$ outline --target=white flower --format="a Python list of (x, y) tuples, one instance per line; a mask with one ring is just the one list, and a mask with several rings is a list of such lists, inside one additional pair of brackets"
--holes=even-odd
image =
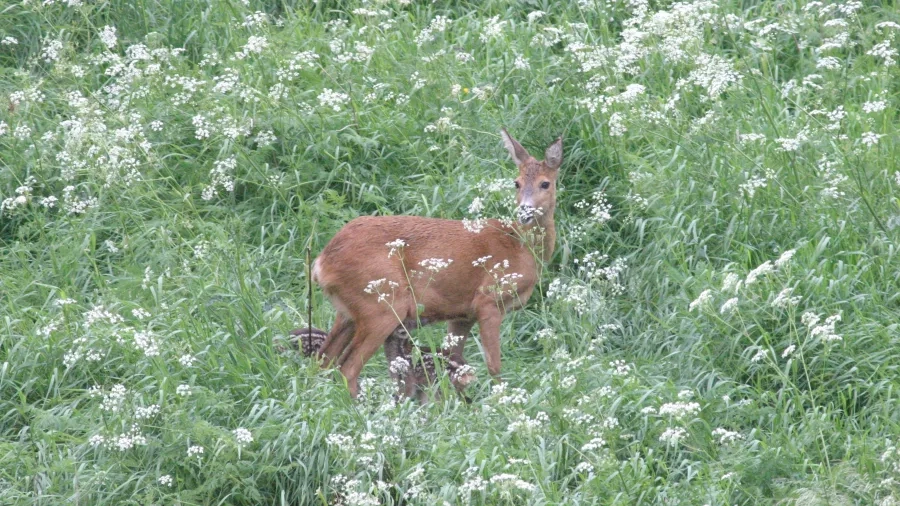
[(613, 374), (619, 376), (626, 376), (632, 371), (632, 366), (628, 364), (623, 360), (616, 360), (609, 363), (609, 366), (613, 368)]
[(189, 354), (185, 354), (178, 358), (180, 364), (184, 367), (191, 367), (195, 361), (196, 359), (195, 357)]
[(695, 300), (690, 303), (689, 308), (689, 312), (693, 311), (697, 308), (707, 305), (711, 301), (712, 297), (712, 291), (708, 289), (700, 293), (700, 294)]
[(239, 445), (245, 445), (250, 443), (254, 441), (252, 434), (248, 429), (244, 428), (238, 428), (233, 431), (234, 437)]
[(431, 258), (420, 261), (419, 265), (428, 271), (435, 273), (439, 272), (449, 267), (453, 263), (452, 259)]
[(881, 134), (877, 134), (873, 132), (864, 132), (861, 137), (861, 142), (865, 145), (869, 147), (873, 146), (879, 143), (879, 139), (884, 136)]
[(862, 106), (862, 111), (868, 114), (871, 114), (883, 111), (887, 108), (887, 103), (882, 100), (878, 101), (871, 101), (865, 102)]
[(686, 430), (682, 428), (677, 427), (675, 428), (669, 428), (665, 430), (659, 438), (659, 441), (665, 443), (669, 446), (674, 447), (678, 446), (681, 440), (685, 438), (687, 434)]
[(736, 308), (739, 301), (737, 297), (728, 299), (721, 307), (720, 310), (720, 314), (725, 315), (730, 314), (735, 311)]
[(333, 111), (338, 112), (342, 111), (344, 105), (346, 105), (350, 100), (349, 95), (340, 92), (336, 92), (326, 87), (318, 96), (319, 104), (323, 107), (331, 108)]
[(172, 487), (174, 482), (173, 478), (172, 476), (167, 474), (167, 475), (160, 476), (158, 479), (158, 483), (163, 486)]
[(768, 350), (764, 349), (759, 349), (755, 355), (751, 358), (751, 362), (753, 363), (757, 363), (761, 361), (766, 358), (768, 354)]
[(774, 267), (771, 261), (767, 261), (751, 271), (747, 276), (745, 280), (745, 285), (750, 285), (755, 283), (759, 277), (764, 276), (774, 271)]
[(796, 345), (792, 344), (785, 348), (785, 349), (782, 354), (782, 358), (786, 358), (790, 356), (796, 349)]
[(189, 396), (193, 393), (190, 385), (184, 384), (179, 384), (176, 389), (176, 393), (178, 396), (185, 397)]
[(160, 407), (158, 404), (154, 404), (147, 407), (137, 407), (135, 410), (135, 418), (139, 420), (151, 418), (160, 412)]
[(490, 483), (499, 488), (504, 489), (517, 489), (528, 492), (534, 492), (537, 488), (536, 486), (522, 480), (518, 476), (511, 474), (497, 474), (490, 478)]
[(774, 266), (779, 269), (783, 267), (788, 264), (796, 252), (796, 249), (791, 249), (782, 253), (780, 257), (775, 261)]
[(202, 456), (204, 452), (204, 448), (198, 445), (194, 445), (189, 447), (187, 451), (187, 455), (189, 458), (195, 456), (199, 457), (198, 458)]
[(819, 59), (815, 67), (819, 69), (834, 70), (839, 70), (842, 66), (841, 62), (838, 58), (831, 56), (827, 56)]
[(503, 29), (507, 21), (501, 20), (499, 16), (495, 16), (485, 21), (480, 38), (480, 40), (485, 43), (498, 36), (501, 34)]
[(795, 306), (799, 303), (802, 298), (801, 296), (791, 296), (793, 288), (789, 287), (782, 290), (776, 297), (773, 301), (771, 306), (778, 308), (785, 308)]
[(116, 29), (115, 27), (108, 26), (104, 26), (99, 35), (101, 42), (105, 45), (110, 49), (114, 48), (117, 44)]
[(738, 275), (734, 273), (729, 272), (726, 276), (723, 282), (722, 291), (725, 292), (732, 292), (737, 293), (742, 283)]
[(689, 416), (693, 416), (699, 413), (700, 409), (699, 403), (693, 402), (675, 402), (673, 403), (667, 403), (662, 405), (658, 410), (659, 415), (665, 415), (672, 416), (676, 418), (684, 418)]
[(717, 439), (719, 444), (723, 445), (727, 445), (743, 439), (744, 439), (744, 436), (737, 432), (732, 431), (722, 428), (717, 428), (712, 431), (712, 435)]
[(582, 446), (581, 450), (582, 452), (593, 451), (600, 449), (606, 446), (606, 441), (601, 437), (595, 437), (587, 443)]
[(615, 137), (620, 137), (624, 135), (627, 131), (624, 121), (623, 115), (618, 112), (614, 112), (609, 118), (608, 122), (609, 128), (609, 132), (610, 136)]

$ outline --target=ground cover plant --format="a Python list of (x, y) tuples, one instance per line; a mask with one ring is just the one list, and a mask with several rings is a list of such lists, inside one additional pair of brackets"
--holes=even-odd
[[(898, 204), (897, 129), (899, 12), (893, 2), (580, 0), (576, 1), (143, 1), (24, 0), (0, 4), (0, 504), (895, 504), (900, 501), (898, 295)], [(485, 217), (510, 216), (515, 168), (499, 141), (503, 126), (535, 154), (562, 134), (566, 151), (558, 186), (557, 249), (527, 307), (505, 318), (502, 329), (503, 383), (491, 383), (475, 338), (465, 353), (477, 375), (463, 402), (445, 377), (436, 403), (396, 402), (386, 360), (377, 355), (363, 371), (361, 398), (353, 402), (339, 376), (290, 349), (284, 337), (307, 322), (307, 262), (349, 218), (370, 214), (410, 214), (466, 220), (474, 228)], [(314, 291), (312, 325), (328, 327), (334, 310)], [(438, 327), (415, 330), (416, 343), (440, 348), (446, 333)]]

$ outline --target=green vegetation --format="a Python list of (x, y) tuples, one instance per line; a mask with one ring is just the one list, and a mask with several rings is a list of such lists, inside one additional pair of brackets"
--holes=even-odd
[[(575, 1), (176, 1), (6, 0), (0, 11), (0, 504), (31, 504), (883, 504), (900, 503), (900, 392), (897, 125), (899, 12), (893, 2), (579, 0)], [(409, 214), (457, 219), (509, 215), (515, 167), (498, 139), (504, 126), (535, 155), (562, 133), (565, 157), (560, 178), (557, 251), (530, 303), (502, 324), (503, 384), (491, 383), (475, 338), (466, 353), (477, 374), (468, 405), (443, 380), (444, 400), (428, 404), (398, 402), (381, 354), (363, 369), (364, 394), (352, 402), (339, 374), (283, 348), (286, 333), (306, 322), (307, 248), (315, 255), (345, 222), (362, 214)], [(328, 328), (334, 311), (316, 290), (312, 325)], [(446, 330), (437, 326), (415, 332), (418, 342), (439, 347)]]

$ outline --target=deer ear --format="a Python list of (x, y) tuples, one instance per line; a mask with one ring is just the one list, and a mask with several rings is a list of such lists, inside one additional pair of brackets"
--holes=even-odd
[(563, 158), (562, 137), (560, 137), (550, 145), (546, 150), (544, 159), (546, 166), (552, 170), (556, 170), (560, 167)]
[(509, 135), (505, 128), (501, 128), (501, 135), (504, 145), (510, 154), (517, 166), (522, 164), (522, 163), (532, 156), (514, 139)]

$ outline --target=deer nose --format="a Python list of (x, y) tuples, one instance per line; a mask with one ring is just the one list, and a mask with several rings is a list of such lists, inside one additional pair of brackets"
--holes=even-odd
[(518, 220), (520, 224), (526, 225), (534, 221), (535, 213), (536, 209), (532, 206), (527, 204), (521, 204), (517, 209), (517, 214)]

